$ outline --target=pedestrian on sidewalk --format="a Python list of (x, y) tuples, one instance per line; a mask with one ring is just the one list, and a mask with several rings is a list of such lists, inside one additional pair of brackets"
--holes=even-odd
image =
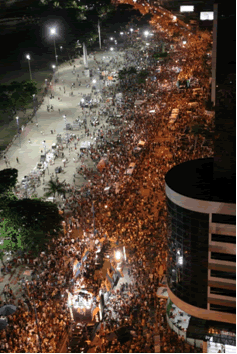
[(19, 160), (17, 156), (16, 159), (17, 163), (19, 163)]

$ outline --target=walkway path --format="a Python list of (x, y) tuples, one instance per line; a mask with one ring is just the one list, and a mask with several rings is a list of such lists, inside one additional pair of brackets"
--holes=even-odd
[[(41, 151), (45, 151), (42, 142), (45, 139), (46, 149), (50, 149), (53, 143), (55, 143), (57, 134), (73, 133), (83, 137), (79, 142), (90, 140), (85, 135), (84, 128), (79, 131), (66, 131), (63, 115), (66, 115), (67, 123), (72, 124), (75, 119), (83, 117), (82, 109), (78, 104), (81, 99), (83, 94), (91, 94), (91, 88), (84, 85), (79, 87), (76, 79), (78, 74), (82, 84), (86, 84), (91, 83), (91, 78), (83, 76), (84, 65), (80, 65), (81, 59), (77, 59), (74, 64), (76, 65), (75, 74), (72, 74), (73, 66), (65, 66), (59, 70), (59, 76), (56, 72), (55, 78), (59, 78), (59, 84), (53, 84), (53, 91), (54, 98), (50, 99), (46, 97), (33, 120), (33, 123), (29, 123), (21, 135), (21, 141), (17, 138), (9, 150), (6, 156), (9, 161), (12, 168), (18, 169), (18, 181), (20, 182), (25, 175), (29, 174), (40, 160)], [(70, 153), (68, 148), (65, 152), (65, 157), (69, 159), (63, 174), (57, 174), (60, 182), (64, 180), (73, 186), (73, 175), (76, 169), (81, 164), (73, 162), (73, 157), (77, 159), (78, 148), (76, 149), (71, 145), (74, 150)], [(45, 184), (50, 179), (50, 175), (54, 172), (56, 167), (63, 166), (62, 159), (55, 159), (55, 165), (49, 167), (45, 175)], [(108, 127), (105, 116), (100, 121), (100, 125), (95, 128), (90, 126), (89, 117), (87, 117), (87, 124), (90, 134), (99, 129), (103, 125)], [(88, 63), (90, 69), (97, 69), (98, 65), (95, 62), (93, 58), (89, 58)], [(96, 59), (101, 60), (104, 55), (108, 55), (112, 57), (115, 54), (104, 52), (96, 54)], [(42, 184), (41, 187), (36, 190), (40, 198), (44, 193)], [(47, 107), (48, 103), (53, 106), (53, 112), (47, 112)], [(0, 169), (7, 168), (3, 159), (0, 162)], [(93, 162), (89, 159), (87, 163), (90, 168), (94, 166)], [(75, 88), (71, 89), (71, 83), (75, 83)], [(15, 160), (18, 156), (19, 163)], [(80, 183), (85, 183), (83, 178)], [(73, 96), (69, 95), (73, 90)], [(98, 107), (95, 114), (98, 115)], [(53, 134), (50, 133), (53, 129)], [(96, 78), (98, 81), (98, 74)]]

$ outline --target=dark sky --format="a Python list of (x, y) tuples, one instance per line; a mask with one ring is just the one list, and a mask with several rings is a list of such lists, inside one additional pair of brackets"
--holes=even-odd
[[(56, 39), (57, 53), (59, 57), (59, 61), (68, 59), (68, 55), (65, 49), (61, 53), (59, 48), (61, 44), (64, 48), (77, 40), (84, 41), (80, 34), (80, 24), (71, 20), (70, 15), (67, 15), (66, 11), (59, 15), (55, 15), (53, 11), (49, 12), (45, 11), (39, 22), (33, 20), (33, 23), (21, 23), (15, 24), (10, 21), (6, 24), (0, 24), (1, 55), (0, 64), (0, 81), (6, 72), (13, 71), (17, 71), (21, 69), (27, 70), (28, 66), (28, 62), (24, 57), (28, 53), (32, 56), (31, 64), (32, 70), (50, 68), (50, 65), (54, 63), (54, 48), (53, 41), (49, 36), (48, 28), (54, 23), (58, 24), (59, 30), (58, 38)], [(106, 34), (108, 31), (108, 36), (116, 30), (120, 31), (120, 27), (128, 23), (132, 16), (137, 15), (141, 17), (139, 11), (128, 11), (129, 5), (120, 5), (115, 15), (106, 21), (102, 29), (103, 31), (106, 25)], [(25, 12), (29, 15), (29, 10), (19, 9), (19, 12), (14, 13), (15, 16), (22, 17)], [(141, 22), (148, 23), (145, 19)]]

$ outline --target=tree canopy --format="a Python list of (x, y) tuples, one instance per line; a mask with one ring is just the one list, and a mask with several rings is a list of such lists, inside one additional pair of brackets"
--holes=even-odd
[(16, 185), (17, 181), (18, 174), (18, 170), (14, 168), (9, 168), (0, 171), (0, 195), (2, 195), (9, 191)]
[(18, 237), (20, 238), (21, 248), (35, 251), (43, 248), (51, 236), (58, 234), (62, 228), (61, 223), (63, 219), (58, 210), (57, 206), (51, 202), (47, 202), (36, 199), (23, 199), (17, 200), (17, 198), (5, 198), (4, 204), (0, 213), (0, 217), (4, 219), (5, 224), (4, 229), (4, 236), (10, 238), (11, 241), (15, 243), (19, 243)]
[[(1, 171), (0, 172), (0, 235), (4, 240), (4, 244), (0, 247), (3, 249), (9, 248), (14, 249), (21, 248), (36, 251), (43, 247), (50, 237), (57, 234), (62, 228), (61, 223), (63, 219), (58, 210), (57, 205), (50, 202), (46, 202), (39, 199), (18, 199), (11, 190), (16, 185), (18, 173), (17, 169), (6, 169)], [(61, 184), (57, 188), (61, 188)]]
[(28, 105), (28, 104), (32, 102), (34, 93), (36, 95), (38, 91), (37, 87), (37, 83), (34, 81), (24, 81), (20, 82), (14, 81), (7, 85), (0, 85), (0, 103), (1, 109), (4, 109), (5, 111), (9, 111), (13, 114), (15, 114), (17, 110), (21, 109)]

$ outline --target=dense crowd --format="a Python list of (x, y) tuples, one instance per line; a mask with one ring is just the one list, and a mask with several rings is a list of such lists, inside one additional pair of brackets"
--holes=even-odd
[[(204, 103), (208, 98), (207, 84), (198, 95), (192, 88), (201, 84), (198, 76), (190, 77), (191, 88), (180, 90), (174, 83), (178, 76), (172, 68), (183, 64), (182, 59), (188, 56), (187, 49), (177, 44), (169, 59), (158, 64), (162, 68), (157, 71), (157, 64), (153, 63), (149, 69), (150, 75), (145, 83), (137, 84), (135, 77), (128, 77), (115, 87), (117, 92), (123, 92), (124, 102), (116, 105), (115, 94), (113, 107), (106, 108), (112, 112), (114, 107), (123, 117), (117, 133), (119, 137), (116, 142), (108, 143), (111, 132), (105, 127), (94, 130), (98, 145), (88, 150), (91, 156), (96, 155), (97, 161), (106, 153), (107, 163), (100, 173), (94, 173), (91, 169), (85, 168), (84, 173), (86, 181), (84, 187), (65, 200), (64, 208), (71, 208), (73, 216), (65, 216), (64, 234), (53, 240), (34, 262), (32, 277), (33, 281), (21, 285), (25, 294), (25, 301), (18, 300), (18, 311), (10, 317), (8, 327), (1, 332), (1, 352), (38, 352), (39, 341), (34, 312), (36, 306), (42, 348), (43, 352), (55, 352), (59, 341), (65, 331), (69, 330), (70, 318), (67, 306), (67, 292), (73, 288), (73, 279), (72, 261), (76, 259), (80, 260), (90, 241), (106, 235), (107, 239), (115, 238), (119, 244), (125, 245), (129, 253), (127, 266), (133, 278), (133, 283), (112, 292), (111, 299), (105, 308), (105, 320), (100, 332), (101, 344), (96, 347), (96, 352), (154, 352), (154, 334), (160, 335), (161, 352), (197, 352), (201, 350), (189, 346), (185, 347), (183, 339), (169, 329), (166, 322), (166, 301), (158, 299), (156, 293), (162, 275), (166, 268), (166, 235), (165, 174), (176, 164), (196, 158), (212, 156), (213, 152), (211, 144), (204, 146), (204, 138), (200, 135), (194, 147), (194, 138), (184, 132), (194, 123), (204, 122), (207, 129), (212, 130), (212, 117), (206, 112)], [(95, 246), (85, 262), (81, 276), (86, 285), (93, 288), (93, 294), (97, 297), (99, 289), (103, 286), (102, 278), (95, 276)], [(132, 326), (133, 338), (124, 343), (115, 338), (111, 341), (107, 336), (125, 326)], [(126, 50), (124, 67), (141, 64), (141, 53), (137, 50)], [(167, 125), (171, 111), (178, 106), (180, 111), (178, 120), (171, 126)], [(133, 162), (136, 166), (131, 176), (125, 173), (128, 165)], [(138, 153), (134, 150), (140, 139), (146, 144)], [(93, 223), (92, 202), (94, 206), (96, 233), (93, 237)], [(111, 93), (109, 88), (104, 88), (102, 95), (107, 96)], [(141, 105), (133, 107), (136, 100), (146, 101)], [(192, 66), (192, 62), (185, 61), (185, 68)], [(116, 66), (116, 58), (111, 66)], [(191, 102), (198, 102), (194, 107)], [(155, 81), (150, 76), (156, 76)]]

